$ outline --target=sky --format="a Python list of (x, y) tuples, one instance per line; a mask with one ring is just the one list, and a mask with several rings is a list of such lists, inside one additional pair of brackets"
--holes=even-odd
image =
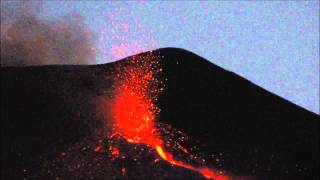
[(41, 18), (54, 20), (69, 14), (76, 13), (82, 16), (84, 22), (94, 35), (95, 47), (97, 52), (94, 62), (98, 64), (112, 62), (122, 58), (142, 52), (164, 47), (179, 47), (193, 52), (209, 60), (213, 63), (227, 70), (232, 71), (267, 90), (311, 111), (319, 114), (319, 1), (156, 1), (150, 2), (140, 1), (43, 1), (40, 9), (35, 9)]

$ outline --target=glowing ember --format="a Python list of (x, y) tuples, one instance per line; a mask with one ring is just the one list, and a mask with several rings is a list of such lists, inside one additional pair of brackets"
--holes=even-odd
[[(174, 160), (173, 155), (165, 151), (163, 147), (163, 140), (161, 139), (157, 129), (155, 126), (155, 117), (160, 111), (154, 104), (154, 102), (163, 89), (163, 84), (155, 76), (161, 73), (162, 69), (159, 68), (159, 62), (155, 60), (154, 54), (149, 54), (142, 57), (130, 59), (130, 63), (124, 67), (120, 67), (119, 72), (115, 86), (115, 93), (112, 112), (114, 123), (114, 132), (111, 136), (118, 134), (130, 143), (135, 143), (144, 144), (155, 149), (159, 156), (164, 160), (173, 165), (178, 166), (195, 171), (203, 175), (204, 178), (219, 180), (227, 180), (227, 177), (218, 174), (207, 168), (199, 168), (186, 164), (181, 161)], [(178, 148), (184, 152), (188, 154), (188, 150), (184, 148), (178, 143)], [(110, 149), (112, 153), (117, 154), (120, 152)]]
[(123, 176), (124, 174), (125, 176), (126, 171), (127, 170), (123, 167), (121, 170)]
[(109, 151), (111, 151), (111, 154), (114, 156), (118, 156), (119, 154), (119, 149), (115, 147), (111, 146), (109, 147)]
[(101, 150), (101, 146), (96, 146), (98, 147), (95, 147), (94, 151), (97, 152)]

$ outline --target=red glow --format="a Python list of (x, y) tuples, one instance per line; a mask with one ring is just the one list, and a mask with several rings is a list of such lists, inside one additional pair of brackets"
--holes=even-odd
[(119, 149), (115, 147), (111, 146), (109, 146), (109, 151), (111, 151), (111, 154), (114, 156), (119, 156)]
[(196, 170), (200, 173), (206, 178), (211, 179), (209, 178), (216, 180), (228, 180), (229, 178), (223, 175), (214, 173), (213, 171), (207, 168), (199, 168), (201, 169)]
[(96, 146), (98, 147), (95, 147), (94, 151), (97, 152), (101, 150), (101, 146)]
[(156, 138), (154, 124), (154, 114), (157, 110), (155, 106), (153, 105), (152, 100), (146, 93), (148, 90), (150, 81), (154, 80), (152, 72), (143, 72), (139, 71), (140, 67), (136, 67), (131, 69), (127, 69), (125, 78), (124, 83), (116, 87), (114, 106), (114, 124), (116, 129), (119, 134), (132, 143), (139, 143), (146, 144), (152, 146), (155, 144), (159, 144), (160, 140)]
[[(203, 175), (204, 178), (219, 180), (227, 180), (227, 176), (220, 175), (207, 168), (199, 168), (186, 164), (181, 161), (178, 161), (174, 159), (173, 155), (165, 151), (163, 147), (163, 140), (161, 139), (155, 126), (155, 115), (159, 113), (159, 109), (153, 103), (157, 95), (162, 91), (163, 87), (156, 86), (159, 82), (154, 76), (154, 72), (158, 72), (162, 71), (158, 67), (157, 61), (151, 61), (152, 57), (147, 57), (149, 61), (132, 58), (131, 62), (132, 66), (121, 71), (117, 78), (119, 78), (115, 87), (115, 93), (113, 111), (115, 133), (111, 135), (118, 134), (125, 138), (130, 143), (135, 143), (144, 144), (155, 149), (159, 156), (164, 160), (173, 165), (178, 166), (195, 171)], [(188, 150), (179, 145), (179, 149), (188, 154)]]

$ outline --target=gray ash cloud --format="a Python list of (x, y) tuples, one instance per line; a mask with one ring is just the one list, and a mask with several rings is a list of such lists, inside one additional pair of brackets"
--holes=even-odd
[(83, 19), (78, 13), (72, 13), (54, 20), (47, 20), (40, 18), (36, 12), (41, 8), (41, 5), (30, 2), (22, 2), (13, 5), (9, 3), (1, 3), (1, 66), (23, 66), (36, 65), (59, 64), (89, 64), (94, 63), (96, 54), (94, 46), (93, 35), (89, 28), (84, 24)]

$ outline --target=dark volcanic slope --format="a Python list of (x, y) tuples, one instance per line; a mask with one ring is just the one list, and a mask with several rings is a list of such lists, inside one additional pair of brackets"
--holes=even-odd
[(216, 66), (195, 54), (179, 49), (162, 49), (161, 54), (166, 58), (163, 62), (164, 72), (168, 80), (166, 94), (160, 100), (160, 106), (162, 110), (160, 120), (173, 124), (176, 128), (181, 129), (189, 135), (202, 140), (205, 144), (203, 148), (212, 153), (224, 152), (225, 156), (224, 167), (238, 173), (255, 174), (259, 177), (267, 177), (267, 179), (317, 179), (319, 163), (318, 159), (319, 121), (319, 116), (303, 109), (269, 92), (234, 74)]
[[(199, 149), (209, 156), (223, 153), (223, 168), (238, 175), (251, 176), (261, 179), (318, 179), (319, 162), (318, 158), (318, 146), (319, 116), (305, 110), (281, 98), (270, 93), (242, 78), (230, 72), (224, 70), (196, 55), (180, 49), (166, 48), (154, 51), (162, 56), (161, 63), (167, 80), (165, 93), (161, 96), (158, 104), (162, 110), (160, 114), (159, 121), (170, 124), (175, 128), (184, 132), (199, 142)], [(125, 176), (120, 170), (124, 161), (110, 162), (107, 156), (95, 153), (92, 149), (96, 146), (98, 139), (103, 138), (107, 124), (105, 118), (101, 114), (101, 105), (108, 102), (108, 98), (112, 93), (114, 65), (125, 63), (125, 60), (110, 64), (86, 66), (50, 66), (15, 68), (1, 68), (1, 151), (2, 179), (20, 178), (24, 177), (31, 178), (58, 177), (63, 179), (116, 178), (172, 178), (171, 174), (182, 174), (178, 177), (186, 179), (200, 177), (183, 169), (169, 166), (165, 162), (157, 165), (144, 164), (144, 159), (137, 163), (129, 161), (132, 167)], [(147, 165), (150, 171), (144, 170)], [(60, 158), (61, 154), (67, 158)]]
[(16, 68), (12, 67), (2, 68), (1, 75), (1, 127), (2, 137), (1, 146), (2, 150), (1, 154), (2, 172), (4, 179), (20, 178), (24, 177), (46, 179), (40, 174), (43, 164), (42, 154), (50, 154), (43, 159), (51, 158), (55, 160), (54, 156), (63, 152), (71, 145), (96, 132), (96, 128), (103, 127), (103, 120), (96, 117), (97, 97), (104, 97), (103, 94), (108, 94), (113, 80), (111, 74), (113, 65), (108, 65), (104, 66), (47, 66)]

